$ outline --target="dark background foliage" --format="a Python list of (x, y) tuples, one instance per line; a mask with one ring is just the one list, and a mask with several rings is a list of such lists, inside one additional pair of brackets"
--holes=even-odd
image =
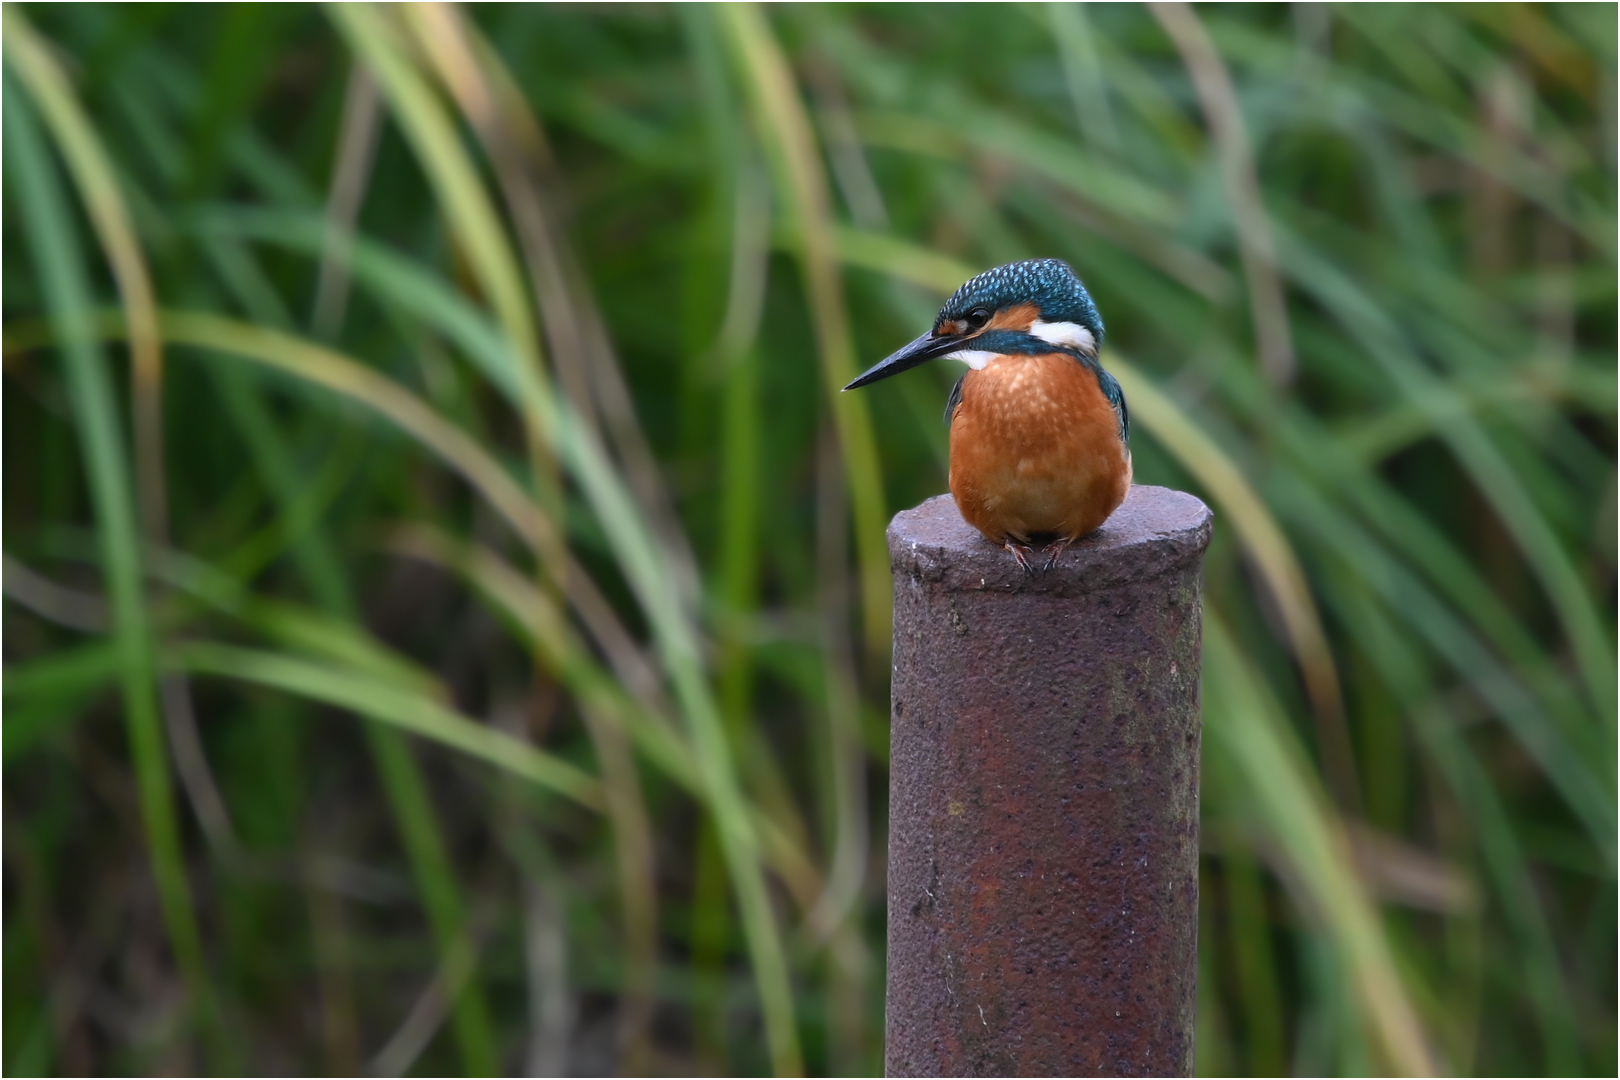
[(985, 266), (1044, 254), (1072, 262), (1109, 326), (1104, 359), (1131, 397), (1137, 481), (1191, 489), (1217, 510), (1207, 587), (1198, 1069), (1210, 1073), (1615, 1073), (1615, 14), (1612, 5), (489, 6), (17, 5), (5, 11), (4, 1035), (6, 1072), (881, 1072), (888, 584), (883, 522), (945, 486), (944, 365), (843, 397), (831, 391), (926, 325), (943, 295)]

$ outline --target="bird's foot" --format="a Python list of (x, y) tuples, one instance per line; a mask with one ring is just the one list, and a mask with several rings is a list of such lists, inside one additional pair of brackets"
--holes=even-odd
[(1033, 550), (1030, 546), (1008, 539), (1003, 545), (1005, 549), (1011, 553), (1022, 570), (1027, 575), (1033, 573), (1033, 565), (1031, 561)]
[(1043, 572), (1052, 570), (1057, 564), (1062, 554), (1073, 541), (1072, 536), (1056, 540), (1042, 549), (1045, 558), (1042, 566)]

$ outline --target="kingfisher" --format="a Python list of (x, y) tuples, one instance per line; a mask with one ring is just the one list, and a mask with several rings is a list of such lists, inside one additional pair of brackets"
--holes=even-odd
[(869, 385), (936, 358), (956, 359), (969, 365), (950, 393), (944, 416), (950, 431), (949, 486), (961, 515), (991, 542), (1004, 547), (1028, 574), (1036, 542), (1043, 542), (1044, 569), (1051, 569), (1067, 545), (1100, 527), (1127, 497), (1132, 481), (1128, 409), (1122, 388), (1097, 359), (1105, 328), (1093, 300), (1072, 267), (1060, 260), (1045, 257), (992, 268), (966, 282), (945, 302), (930, 330), (854, 379), (845, 391)]

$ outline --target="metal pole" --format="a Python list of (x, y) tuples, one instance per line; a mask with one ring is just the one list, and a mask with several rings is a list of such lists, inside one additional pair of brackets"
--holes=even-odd
[(943, 495), (896, 516), (887, 533), (896, 582), (891, 750), (886, 1059), (889, 1076), (1191, 1075), (1197, 928), (1201, 561), (1212, 531), (1212, 514), (1198, 498), (1163, 488), (1138, 485), (1101, 530), (1071, 547), (1052, 570), (1025, 575), (1007, 552), (986, 542)]

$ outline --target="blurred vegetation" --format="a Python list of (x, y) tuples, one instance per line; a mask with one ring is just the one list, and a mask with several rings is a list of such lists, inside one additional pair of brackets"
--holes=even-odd
[(944, 293), (989, 264), (1055, 254), (1079, 270), (1108, 320), (1107, 361), (1131, 398), (1137, 480), (1196, 491), (1218, 514), (1207, 566), (1204, 815), (1198, 1062), (1203, 1073), (1615, 1073), (1616, 935), (1615, 7), (1564, 6), (310, 7), (251, 5), (5, 6), (4, 1066), (7, 1073), (881, 1072), (889, 515), (945, 488), (947, 364), (842, 397), (834, 388), (925, 326)]

